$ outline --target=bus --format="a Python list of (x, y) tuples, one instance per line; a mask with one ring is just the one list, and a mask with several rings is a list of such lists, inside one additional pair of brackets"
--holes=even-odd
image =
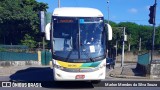
[(47, 23), (45, 30), (46, 39), (51, 41), (51, 46), (52, 58), (53, 72), (53, 76), (55, 81), (100, 81), (104, 79), (105, 79), (106, 73), (106, 39), (108, 35), (108, 40), (112, 40), (112, 29), (110, 25), (108, 24), (104, 25), (104, 18), (102, 12), (97, 9), (92, 8), (72, 7), (60, 7), (62, 8), (57, 8), (53, 11), (51, 23)]

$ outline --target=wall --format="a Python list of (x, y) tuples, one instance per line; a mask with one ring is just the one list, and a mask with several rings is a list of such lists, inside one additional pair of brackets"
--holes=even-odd
[(160, 78), (160, 60), (153, 60), (151, 66), (151, 78)]
[[(124, 55), (124, 62), (128, 63), (130, 62), (133, 63), (131, 62), (136, 63), (137, 62), (138, 56), (139, 55), (137, 55), (132, 52), (125, 52)], [(117, 57), (117, 62), (121, 62), (121, 56), (120, 53)]]
[(52, 56), (51, 52), (47, 51), (39, 51), (35, 53), (16, 52), (0, 52), (0, 67), (3, 66), (1, 67), (8, 66), (17, 66), (32, 65), (50, 65), (50, 61), (52, 60)]

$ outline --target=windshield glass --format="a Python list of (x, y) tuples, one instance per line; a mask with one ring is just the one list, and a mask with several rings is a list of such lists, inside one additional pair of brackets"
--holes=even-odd
[(71, 62), (90, 62), (94, 60), (95, 61), (97, 57), (104, 56), (105, 52), (105, 46), (103, 42), (104, 36), (102, 33), (103, 31), (103, 18), (67, 18), (57, 17), (53, 17), (54, 22), (53, 29), (53, 56), (54, 56), (53, 58), (60, 60)]
[[(103, 19), (101, 18), (86, 18), (84, 19), (80, 19), (80, 28), (81, 44), (81, 51), (84, 53), (89, 54), (87, 55), (91, 58), (95, 58), (101, 56), (105, 55), (104, 54), (104, 50), (103, 41), (102, 39), (104, 39), (102, 32), (103, 32)], [(82, 59), (85, 58), (83, 59), (87, 58), (83, 56), (83, 53), (81, 56)]]

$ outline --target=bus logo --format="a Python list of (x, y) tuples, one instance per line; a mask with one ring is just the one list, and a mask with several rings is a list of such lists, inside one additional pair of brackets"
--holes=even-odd
[(77, 65), (71, 64), (69, 64), (68, 67), (77, 67)]

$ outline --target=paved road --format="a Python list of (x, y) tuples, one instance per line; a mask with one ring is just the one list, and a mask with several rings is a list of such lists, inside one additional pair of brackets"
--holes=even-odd
[[(7, 75), (7, 74), (3, 76), (0, 76), (0, 81), (52, 81), (53, 79), (53, 72), (51, 68), (49, 67), (30, 67), (28, 68), (19, 70), (16, 72), (10, 75)], [(106, 72), (109, 72), (113, 69), (108, 69), (107, 67)]]
[[(110, 83), (114, 82), (117, 83), (122, 81), (126, 81), (126, 79), (120, 79), (108, 77), (106, 77), (106, 80), (102, 81), (104, 82), (99, 85), (100, 84), (93, 84), (90, 82), (56, 82), (52, 81), (53, 79), (52, 69), (49, 67), (30, 67), (32, 68), (28, 68), (20, 70), (13, 74), (9, 76), (0, 76), (0, 81), (14, 81), (16, 83), (20, 83), (18, 82), (25, 83), (33, 83), (32, 81), (38, 81), (34, 83), (39, 83), (40, 83), (42, 87), (30, 88), (20, 88), (16, 87), (12, 88), (0, 88), (0, 90), (32, 90), (67, 90), (65, 89), (74, 90), (106, 90), (125, 90), (123, 89), (130, 90), (138, 90), (136, 89), (143, 90), (149, 90), (153, 89), (155, 90), (159, 90), (159, 87), (105, 87), (105, 83)], [(109, 72), (113, 69), (107, 69), (107, 72)], [(127, 80), (127, 82), (132, 81), (134, 80)], [(46, 81), (48, 82), (43, 82)]]

